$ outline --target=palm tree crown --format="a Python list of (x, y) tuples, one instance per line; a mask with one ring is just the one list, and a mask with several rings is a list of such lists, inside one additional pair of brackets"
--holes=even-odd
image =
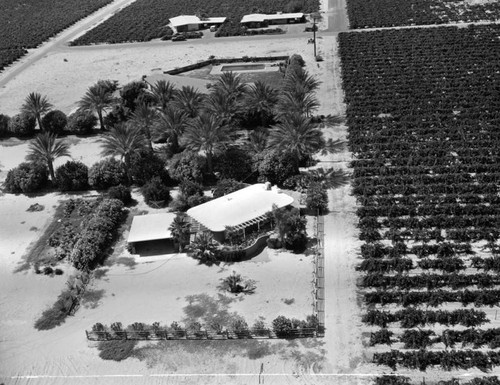
[(326, 143), (324, 138), (322, 132), (311, 123), (311, 119), (300, 114), (296, 113), (287, 116), (281, 123), (272, 127), (269, 137), (268, 144), (270, 148), (279, 150), (293, 154), (296, 158), (298, 162), (305, 157), (308, 157), (321, 150), (325, 147)]
[(203, 151), (207, 156), (208, 171), (211, 173), (213, 169), (212, 164), (212, 160), (215, 150), (224, 147), (235, 139), (234, 134), (230, 127), (226, 125), (219, 119), (216, 116), (208, 114), (203, 114), (189, 122), (184, 139), (185, 139), (187, 148), (194, 151)]
[(157, 106), (163, 111), (165, 111), (169, 102), (173, 99), (176, 91), (174, 85), (170, 82), (163, 79), (157, 81), (151, 88), (149, 92)]
[(104, 156), (119, 156), (125, 164), (127, 172), (129, 172), (131, 159), (132, 155), (139, 152), (147, 147), (147, 141), (140, 128), (122, 124), (113, 128), (98, 141), (101, 143), (102, 150), (101, 154)]
[(99, 84), (95, 85), (90, 87), (82, 98), (79, 102), (80, 109), (84, 111), (93, 112), (97, 114), (99, 119), (101, 130), (104, 130), (103, 112), (107, 109), (111, 107), (114, 102), (113, 94), (106, 88)]
[(260, 116), (261, 125), (265, 127), (269, 119), (272, 115), (274, 108), (278, 100), (278, 91), (275, 89), (270, 87), (260, 80), (250, 87), (245, 97), (245, 104), (251, 107), (254, 112)]
[(198, 116), (200, 110), (204, 99), (204, 95), (194, 88), (190, 86), (184, 86), (176, 92), (174, 98), (172, 102), (175, 106), (183, 111), (191, 118)]
[(39, 127), (43, 132), (43, 127), (41, 119), (43, 114), (45, 114), (50, 111), (53, 106), (48, 100), (46, 96), (42, 96), (42, 95), (38, 93), (32, 92), (26, 98), (24, 103), (21, 108), (21, 111), (26, 114), (35, 118), (37, 121)]
[(156, 110), (150, 107), (144, 103), (140, 103), (136, 108), (132, 116), (131, 122), (135, 124), (143, 133), (147, 139), (150, 150), (153, 151), (152, 142), (151, 128), (158, 118), (158, 114)]
[(191, 225), (189, 221), (185, 215), (179, 215), (178, 213), (169, 227), (169, 229), (173, 238), (179, 245), (179, 252), (182, 252), (183, 246), (189, 243), (190, 229)]
[(53, 182), (55, 178), (53, 164), (54, 160), (60, 157), (66, 156), (70, 156), (69, 149), (69, 145), (62, 140), (56, 141), (56, 135), (45, 132), (38, 134), (29, 146), (29, 153), (27, 156), (27, 160), (37, 162), (42, 162), (46, 164)]
[(172, 144), (174, 151), (179, 148), (179, 138), (183, 133), (186, 127), (188, 118), (185, 112), (175, 107), (167, 106), (167, 108), (159, 113), (159, 118), (154, 127), (156, 140), (169, 140)]

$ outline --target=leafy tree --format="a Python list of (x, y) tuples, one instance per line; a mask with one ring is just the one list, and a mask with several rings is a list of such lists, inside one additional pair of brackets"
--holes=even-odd
[(92, 113), (80, 110), (77, 110), (74, 114), (69, 115), (66, 128), (70, 132), (80, 134), (87, 134), (91, 133), (98, 120)]
[(256, 179), (253, 174), (252, 165), (252, 157), (248, 152), (240, 148), (232, 146), (216, 154), (213, 159), (213, 167), (219, 178), (224, 179), (234, 179), (240, 181), (245, 181), (250, 182)]
[(58, 110), (52, 110), (46, 114), (42, 119), (42, 124), (45, 130), (53, 134), (57, 135), (61, 134), (64, 130), (67, 124), (68, 120), (66, 116), (62, 111)]
[(9, 125), (9, 131), (13, 133), (14, 135), (23, 137), (26, 136), (30, 136), (34, 134), (36, 125), (36, 119), (33, 117), (24, 113), (13, 116), (10, 120)]
[(203, 195), (204, 193), (203, 186), (199, 183), (193, 181), (187, 180), (185, 180), (180, 183), (179, 188), (180, 193), (187, 197), (195, 195)]
[(154, 85), (152, 85), (150, 90), (148, 91), (152, 97), (153, 101), (160, 110), (164, 112), (167, 108), (169, 103), (173, 100), (176, 90), (174, 84), (168, 81), (162, 80), (157, 81)]
[(44, 133), (38, 134), (29, 146), (29, 152), (27, 156), (27, 160), (35, 162), (39, 162), (45, 164), (48, 169), (51, 180), (55, 182), (55, 177), (53, 165), (54, 160), (60, 157), (66, 156), (70, 157), (69, 146), (70, 145), (61, 140), (56, 140), (56, 136), (45, 131)]
[(328, 210), (328, 195), (326, 189), (320, 184), (322, 183), (314, 182), (309, 185), (307, 190), (306, 199), (306, 207), (311, 210), (317, 211), (321, 214)]
[(244, 184), (233, 179), (220, 179), (217, 183), (217, 184), (213, 192), (213, 197), (216, 198), (223, 196), (236, 191), (245, 187), (245, 184)]
[(133, 81), (123, 86), (123, 87), (120, 91), (120, 96), (122, 101), (122, 105), (133, 113), (135, 110), (136, 106), (142, 102), (149, 105), (148, 100), (152, 102), (151, 97), (147, 98), (145, 96), (147, 90), (147, 86), (145, 82), (139, 81)]
[(9, 133), (9, 123), (11, 119), (8, 115), (0, 114), (0, 137), (3, 137), (8, 135)]
[(296, 251), (302, 251), (305, 247), (307, 242), (306, 223), (306, 219), (300, 216), (300, 212), (297, 208), (289, 207), (278, 208), (273, 206), (272, 214), (274, 219), (275, 226), (280, 240), (285, 246), (288, 249)]
[(131, 159), (133, 155), (138, 153), (146, 148), (147, 144), (147, 141), (140, 129), (126, 124), (122, 124), (113, 128), (100, 139), (102, 150), (101, 154), (104, 156), (118, 156), (124, 162), (128, 180), (130, 181), (130, 177)]
[(126, 122), (129, 120), (130, 110), (121, 104), (113, 104), (110, 110), (107, 114), (103, 119), (104, 126), (109, 128), (117, 126)]
[(39, 163), (31, 163), (25, 162), (20, 164), (15, 168), (8, 171), (6, 179), (4, 183), (5, 190), (10, 193), (29, 193), (38, 191), (46, 185), (48, 177), (46, 166)]
[(169, 230), (175, 243), (179, 244), (179, 253), (183, 252), (184, 246), (189, 245), (190, 234), (190, 230), (191, 224), (186, 215), (181, 214), (177, 214), (172, 223), (169, 227)]
[(211, 233), (207, 232), (201, 232), (203, 233), (198, 233), (193, 241), (189, 246), (190, 254), (192, 257), (198, 260), (202, 263), (209, 264), (217, 263), (217, 246), (213, 239)]
[(181, 153), (174, 155), (170, 161), (169, 168), (168, 168), (170, 176), (175, 180), (179, 182), (185, 180), (189, 180), (200, 183), (202, 182), (206, 165), (206, 161), (204, 157), (194, 152), (185, 150)]
[(186, 113), (188, 117), (193, 118), (199, 115), (199, 111), (200, 111), (203, 105), (204, 95), (194, 88), (190, 86), (184, 86), (174, 94), (175, 96), (172, 102), (173, 106), (177, 108)]
[(279, 338), (280, 337), (284, 337), (288, 336), (293, 327), (291, 320), (284, 316), (279, 316), (273, 320), (272, 323), (273, 330)]
[(143, 186), (141, 190), (147, 205), (156, 207), (160, 202), (163, 206), (167, 205), (171, 198), (169, 189), (160, 178), (156, 177), (152, 179)]
[(273, 120), (273, 112), (278, 100), (278, 91), (259, 80), (256, 83), (250, 86), (249, 90), (245, 96), (245, 104), (249, 107), (248, 114), (251, 116), (256, 116), (262, 127), (267, 127), (269, 123)]
[(101, 131), (105, 129), (103, 118), (103, 113), (110, 108), (115, 101), (113, 95), (113, 91), (108, 87), (106, 85), (97, 83), (89, 88), (85, 94), (79, 102), (79, 106), (80, 110), (97, 114), (100, 123)]
[(212, 160), (215, 151), (219, 150), (225, 147), (234, 141), (234, 134), (229, 126), (223, 124), (223, 122), (212, 115), (207, 114), (203, 114), (198, 117), (190, 121), (184, 137), (185, 139), (187, 149), (198, 152), (198, 151), (202, 151), (206, 154), (208, 171), (211, 175), (213, 172), (213, 164)]
[(169, 185), (174, 184), (167, 171), (165, 162), (161, 157), (156, 154), (151, 152), (146, 148), (135, 153), (131, 156), (131, 160), (129, 174), (131, 178), (131, 182), (136, 185), (141, 186), (143, 185), (154, 177), (159, 177), (165, 184)]
[(72, 161), (68, 161), (63, 165), (57, 168), (55, 175), (56, 175), (55, 181), (57, 185), (61, 191), (79, 191), (84, 190), (88, 188), (88, 167), (84, 164), (80, 162)]
[(121, 184), (119, 185), (110, 187), (108, 190), (108, 197), (111, 199), (117, 199), (121, 201), (124, 205), (127, 205), (132, 202), (132, 197), (130, 189), (130, 187)]
[(104, 159), (94, 164), (89, 171), (89, 185), (98, 190), (108, 189), (109, 187), (116, 186), (120, 184), (127, 184), (127, 175), (124, 163), (114, 158), (107, 158), (109, 159)]
[(21, 108), (21, 112), (36, 119), (39, 127), (43, 132), (44, 129), (42, 120), (42, 116), (49, 112), (53, 106), (48, 100), (46, 96), (42, 96), (42, 95), (38, 93), (32, 92), (26, 98), (24, 103)]
[(311, 119), (299, 114), (295, 113), (286, 117), (283, 121), (272, 127), (269, 137), (268, 144), (270, 148), (292, 154), (297, 164), (303, 159), (308, 159), (314, 154), (324, 149), (326, 145), (322, 132), (311, 123)]
[(254, 167), (259, 171), (259, 180), (264, 181), (262, 182), (268, 181), (279, 186), (282, 186), (283, 182), (292, 176), (300, 173), (296, 159), (289, 153), (282, 152), (275, 150), (268, 150), (263, 153), (254, 156)]
[(187, 125), (188, 118), (185, 112), (175, 107), (168, 106), (162, 110), (154, 127), (154, 132), (156, 140), (160, 140), (162, 141), (167, 140), (171, 145), (174, 152), (179, 151), (179, 139), (182, 135)]

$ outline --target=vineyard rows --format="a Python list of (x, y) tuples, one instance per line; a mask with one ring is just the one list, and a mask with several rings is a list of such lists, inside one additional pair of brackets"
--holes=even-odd
[(198, 0), (138, 0), (73, 42), (74, 45), (85, 45), (103, 43), (113, 43), (147, 41), (165, 36), (165, 27), (168, 23), (169, 18), (181, 15), (197, 15), (201, 17), (217, 17), (226, 16), (227, 20), (218, 32), (216, 36), (229, 36), (240, 35), (242, 31), (239, 23), (243, 15), (258, 12), (262, 13), (291, 12), (300, 12), (309, 13), (319, 9), (319, 0), (302, 0), (297, 9), (297, 4), (289, 0), (206, 0), (202, 2)]
[(113, 0), (27, 0), (20, 2), (16, 0), (2, 0), (1, 9), (4, 22), (0, 23), (0, 71), (26, 53), (26, 49), (35, 48), (44, 41), (109, 3)]
[(350, 24), (350, 28), (355, 29), (371, 27), (388, 27), (410, 25), (418, 25), (441, 24), (456, 22), (494, 21), (500, 18), (500, 3), (495, 1), (475, 3), (459, 0), (347, 0), (347, 11)]
[[(499, 329), (453, 329), (457, 326), (473, 328), (492, 322), (484, 310), (500, 302), (500, 195), (500, 96), (500, 25), (493, 24), (463, 28), (447, 27), (351, 33), (339, 34), (339, 41), (350, 150), (353, 154), (353, 192), (358, 199), (359, 237), (363, 242), (358, 269), (362, 274), (360, 284), (366, 309), (362, 319), (365, 324), (383, 328), (371, 334), (371, 343), (379, 345), (372, 361), (395, 370), (399, 367), (424, 370), (433, 365), (448, 370), (476, 368), (487, 370), (500, 365), (500, 352), (474, 349), (488, 347), (493, 350), (500, 346)], [(472, 347), (473, 350), (441, 351), (425, 349), (440, 341), (447, 347)], [(402, 343), (402, 350), (379, 352), (384, 344)], [(448, 329), (437, 337), (431, 325), (445, 325)], [(425, 326), (432, 328), (428, 330), (413, 330)], [(401, 334), (399, 327), (407, 329)]]

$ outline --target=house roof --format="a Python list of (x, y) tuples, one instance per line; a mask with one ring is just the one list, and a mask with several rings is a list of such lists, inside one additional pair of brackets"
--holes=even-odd
[(254, 14), (244, 15), (240, 22), (240, 23), (255, 22), (262, 22), (266, 20), (270, 20), (291, 19), (298, 19), (303, 17), (305, 15), (302, 13), (279, 13), (275, 14)]
[(223, 23), (226, 19), (226, 17), (213, 17), (201, 19), (197, 16), (193, 15), (181, 15), (169, 19), (171, 24), (175, 27), (192, 24), (196, 24)]
[(156, 240), (163, 239), (167, 239), (172, 237), (169, 227), (177, 215), (174, 213), (158, 213), (160, 214), (138, 215), (134, 216), (128, 237), (128, 243)]
[(274, 204), (279, 208), (284, 207), (293, 203), (294, 199), (275, 187), (268, 190), (266, 188), (266, 184), (260, 184), (255, 184), (189, 209), (186, 213), (194, 219), (213, 232), (220, 232), (225, 230), (226, 226), (230, 226), (235, 227), (247, 223), (251, 223), (251, 221), (264, 215), (272, 210)]
[(214, 82), (205, 79), (186, 77), (188, 76), (182, 76), (166, 74), (161, 72), (157, 72), (145, 77), (144, 80), (145, 81), (152, 86), (156, 84), (156, 82), (160, 80), (164, 80), (172, 83), (175, 87), (180, 89), (184, 86), (190, 86), (196, 89), (202, 93), (208, 93), (209, 91), (207, 85)]

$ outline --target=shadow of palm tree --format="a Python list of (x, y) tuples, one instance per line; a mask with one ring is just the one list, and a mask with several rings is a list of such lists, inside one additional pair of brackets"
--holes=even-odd
[(308, 171), (313, 180), (319, 181), (323, 184), (325, 188), (330, 189), (341, 187), (348, 184), (350, 180), (350, 174), (343, 170), (330, 168), (328, 169), (320, 168), (316, 168)]

